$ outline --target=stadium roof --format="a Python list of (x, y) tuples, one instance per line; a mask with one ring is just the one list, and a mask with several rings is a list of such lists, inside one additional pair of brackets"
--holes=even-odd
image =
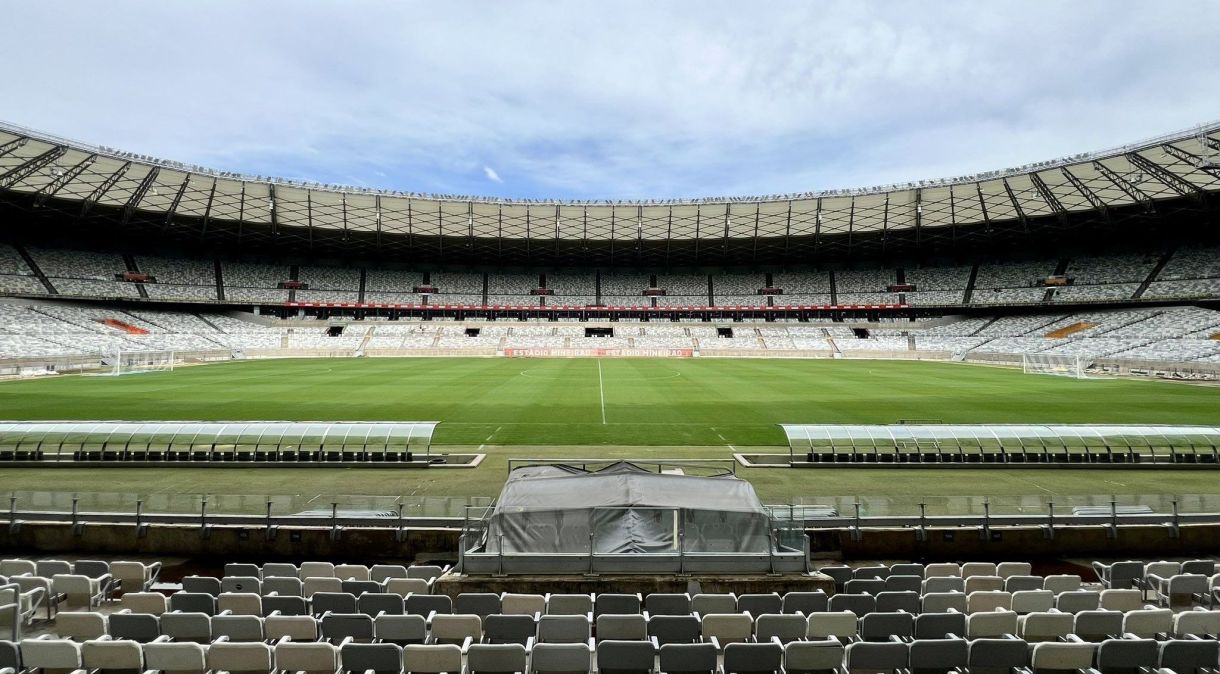
[(239, 175), (90, 145), (0, 123), (0, 192), (35, 206), (67, 203), (83, 217), (91, 211), (114, 211), (124, 225), (135, 216), (169, 225), (181, 221), (202, 222), (204, 233), (234, 222), (246, 232), (315, 241), (315, 236), (369, 241), (430, 239), (481, 243), (494, 240), (504, 247), (520, 242), (576, 242), (586, 246), (686, 242), (700, 245), (765, 241), (787, 252), (789, 241), (896, 235), (936, 238), (958, 228), (1015, 223), (1028, 230), (1027, 222), (1034, 219), (1065, 220), (1082, 214), (1108, 218), (1111, 211), (1134, 208), (1150, 212), (1161, 201), (1205, 201), (1208, 194), (1220, 191), (1220, 122), (1116, 148), (976, 175), (858, 189), (764, 196), (644, 201), (576, 201), (524, 200), (406, 193), (297, 182), (271, 177)]

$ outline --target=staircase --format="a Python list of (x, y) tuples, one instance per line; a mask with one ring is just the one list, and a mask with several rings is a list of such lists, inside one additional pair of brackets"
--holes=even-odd
[(999, 320), (1000, 317), (996, 316), (991, 318), (991, 319), (974, 331), (967, 336), (977, 336), (981, 334), (981, 332)]
[[(127, 254), (123, 254), (123, 258), (127, 271), (134, 273), (140, 273), (140, 271), (133, 255)], [(139, 297), (147, 299), (149, 296), (143, 283), (135, 283)]]
[[(1071, 258), (1062, 258), (1057, 265), (1054, 271), (1054, 275), (1061, 276), (1065, 274)], [(1048, 287), (1043, 298), (1042, 302), (1052, 302), (1056, 291), (1056, 287)]]

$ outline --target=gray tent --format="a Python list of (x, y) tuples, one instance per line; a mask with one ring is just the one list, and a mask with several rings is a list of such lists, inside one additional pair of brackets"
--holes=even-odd
[(598, 554), (639, 553), (675, 553), (680, 547), (686, 552), (768, 553), (770, 546), (768, 530), (770, 520), (750, 483), (731, 475), (704, 477), (653, 473), (630, 463), (618, 463), (594, 472), (564, 465), (525, 466), (512, 472), (491, 515), (485, 551), (512, 553), (589, 553), (591, 531), (593, 547)]

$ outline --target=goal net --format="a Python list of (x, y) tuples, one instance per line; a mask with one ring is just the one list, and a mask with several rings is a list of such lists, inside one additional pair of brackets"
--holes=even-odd
[(167, 371), (173, 371), (175, 364), (178, 360), (174, 351), (118, 351), (102, 357), (99, 369), (91, 374), (102, 376), (115, 376), (148, 372)]
[(1083, 358), (1077, 355), (1027, 354), (1022, 354), (1023, 372), (1027, 374), (1045, 374), (1065, 376), (1081, 379), (1085, 378), (1085, 370), (1089, 364)]

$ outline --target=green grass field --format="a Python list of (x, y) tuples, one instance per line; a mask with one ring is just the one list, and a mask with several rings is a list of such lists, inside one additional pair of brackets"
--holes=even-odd
[[(120, 377), (68, 377), (0, 383), (0, 417), (9, 419), (221, 420), (440, 420), (435, 445), (485, 451), (490, 457), (479, 469), (431, 471), (279, 469), (274, 470), (166, 469), (5, 469), (0, 475), (0, 490), (28, 490), (287, 494), (496, 495), (504, 479), (508, 457), (729, 457), (732, 448), (784, 445), (778, 423), (892, 423), (902, 418), (940, 419), (948, 423), (1217, 423), (1220, 419), (1220, 388), (1151, 381), (1102, 379), (1083, 380), (1027, 375), (1008, 369), (945, 363), (857, 360), (493, 359), (305, 359), (237, 362)], [(1021, 470), (921, 471), (915, 488), (909, 471), (742, 469), (765, 499), (778, 501), (801, 495), (897, 494), (959, 495), (1220, 493), (1220, 485), (1211, 472)]]

